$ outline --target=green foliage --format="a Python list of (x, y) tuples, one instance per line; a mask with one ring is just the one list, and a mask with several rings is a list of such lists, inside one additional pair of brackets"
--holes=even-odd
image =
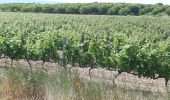
[(150, 12), (155, 8), (151, 7), (148, 7), (150, 6), (142, 8), (139, 10), (139, 14), (142, 15), (146, 14)]
[(65, 13), (65, 8), (62, 6), (56, 6), (58, 7), (54, 7), (54, 13)]
[(73, 6), (68, 6), (67, 8), (66, 6), (65, 12), (69, 14), (79, 14), (79, 7)]
[(21, 12), (32, 12), (32, 7), (30, 6), (24, 6), (21, 8)]
[(120, 7), (116, 6), (114, 6), (108, 9), (108, 14), (111, 15), (118, 15), (118, 14)]
[[(67, 64), (71, 64), (73, 65), (77, 64), (81, 67), (85, 67), (97, 65), (104, 68), (111, 70), (112, 69), (121, 69), (126, 72), (134, 72), (140, 77), (142, 76), (154, 79), (158, 76), (167, 80), (170, 80), (170, 54), (170, 41), (169, 37), (170, 27), (170, 19), (167, 17), (160, 17), (142, 16), (138, 17), (130, 16), (125, 17), (119, 16), (98, 16), (66, 15), (38, 14), (9, 13), (0, 13), (0, 55), (4, 55), (14, 60), (24, 59), (37, 61), (37, 60), (58, 62), (62, 61)], [(127, 15), (131, 10), (125, 7), (120, 9), (119, 12), (122, 10), (121, 14)]]
[(42, 12), (45, 13), (53, 13), (54, 12), (54, 8), (51, 6), (46, 6), (42, 7)]
[(152, 14), (155, 15), (156, 15), (164, 11), (166, 9), (162, 7), (156, 7), (156, 8), (152, 10)]
[(167, 8), (165, 12), (166, 12), (167, 15), (170, 15), (170, 7), (168, 8)]
[(97, 14), (98, 12), (98, 10), (96, 6), (92, 5), (87, 5), (89, 6), (85, 5), (87, 6), (81, 6), (79, 10), (80, 14)]
[(129, 8), (121, 8), (119, 11), (119, 15), (130, 15), (130, 13), (131, 13)]
[(156, 5), (163, 6), (163, 3), (156, 3)]
[(41, 10), (43, 9), (41, 5), (36, 6), (38, 5), (34, 5), (30, 8), (32, 8), (32, 12), (38, 13), (43, 11)]
[(129, 8), (132, 15), (139, 15), (139, 9), (140, 9), (138, 5), (131, 5), (127, 7)]
[(98, 14), (102, 15), (106, 15), (108, 10), (110, 6), (104, 5), (100, 5), (96, 8), (98, 9)]
[(169, 8), (169, 5), (164, 5), (160, 3), (154, 5), (142, 4), (135, 4), (117, 3), (91, 3), (79, 4), (81, 3), (73, 4), (36, 4), (32, 3), (34, 4), (0, 4), (0, 11), (11, 12), (26, 12), (43, 13), (56, 13), (73, 14), (91, 14), (108, 15), (144, 15), (149, 13), (151, 15), (156, 15), (163, 12), (166, 12), (166, 9)]

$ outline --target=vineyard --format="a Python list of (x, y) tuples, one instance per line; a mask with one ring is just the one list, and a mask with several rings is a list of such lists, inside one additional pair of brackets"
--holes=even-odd
[(80, 67), (92, 67), (89, 71), (96, 67), (101, 67), (110, 70), (117, 70), (118, 74), (115, 78), (123, 72), (126, 72), (141, 77), (145, 77), (153, 79), (164, 78), (166, 82), (165, 83), (166, 87), (170, 78), (170, 18), (168, 17), (135, 16), (114, 16), (82, 15), (75, 15), (59, 14), (55, 15), (51, 14), (43, 14), (21, 13), (4, 13), (0, 12), (0, 53), (1, 57), (7, 57), (11, 59), (11, 67), (13, 67), (13, 61), (16, 61), (22, 59), (26, 60), (29, 64), (31, 70), (32, 68), (30, 61), (37, 61), (41, 60), (43, 63), (48, 62), (53, 62), (61, 64), (61, 66), (66, 66), (67, 64), (76, 65)]

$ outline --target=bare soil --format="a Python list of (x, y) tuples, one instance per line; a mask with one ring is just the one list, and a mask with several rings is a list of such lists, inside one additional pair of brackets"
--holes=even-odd
[[(164, 92), (162, 93), (170, 92), (170, 84), (168, 84), (168, 88), (166, 88), (165, 84), (165, 80), (161, 78), (156, 80), (146, 78), (140, 77), (142, 78), (139, 78), (136, 76), (126, 73), (123, 73), (115, 79), (115, 84), (118, 86), (130, 89), (133, 89), (141, 91), (159, 92)], [(90, 75), (89, 74), (89, 69), (91, 68), (81, 68), (77, 66), (73, 67), (70, 66), (72, 65), (68, 65), (66, 66), (72, 70), (70, 71), (75, 71), (79, 73), (80, 77), (84, 78), (88, 80), (93, 81), (100, 83), (105, 83), (111, 85), (113, 84), (113, 77), (118, 74), (116, 73), (118, 72), (106, 70), (101, 68), (92, 69)], [(44, 64), (45, 70), (46, 68), (49, 73), (56, 71), (60, 66), (56, 63), (52, 63), (48, 62)], [(3, 67), (11, 67), (8, 65), (11, 65), (11, 60), (9, 59), (0, 59), (0, 66)], [(20, 61), (15, 61), (13, 62), (13, 66), (17, 65), (21, 65), (29, 68), (29, 66), (27, 62), (23, 60), (18, 60)], [(31, 63), (35, 68), (42, 69), (42, 61), (30, 61)]]

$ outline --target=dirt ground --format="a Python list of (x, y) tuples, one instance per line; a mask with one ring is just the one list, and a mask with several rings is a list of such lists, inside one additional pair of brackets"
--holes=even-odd
[[(168, 88), (165, 87), (165, 80), (163, 79), (159, 79), (155, 80), (146, 78), (139, 78), (136, 76), (127, 73), (123, 73), (115, 79), (115, 84), (118, 86), (130, 89), (142, 90), (143, 91), (160, 92), (170, 92), (170, 84), (168, 84)], [(71, 70), (71, 71), (75, 71), (79, 73), (80, 77), (84, 78), (88, 80), (95, 81), (100, 83), (104, 83), (112, 85), (113, 83), (113, 77), (118, 73), (114, 71), (110, 71), (100, 68), (92, 69), (90, 75), (89, 74), (89, 68), (72, 67)], [(58, 64), (54, 63), (45, 63), (44, 66), (48, 71), (48, 72), (52, 72), (57, 70), (60, 66)], [(0, 59), (0, 66), (9, 66), (11, 64), (11, 60), (9, 59)], [(27, 62), (23, 60), (18, 60), (20, 61), (14, 61), (13, 64), (16, 65), (21, 65), (27, 67), (29, 67)], [(42, 61), (31, 61), (32, 66), (36, 66), (36, 68), (42, 69)], [(66, 66), (69, 68), (70, 68), (70, 65)]]

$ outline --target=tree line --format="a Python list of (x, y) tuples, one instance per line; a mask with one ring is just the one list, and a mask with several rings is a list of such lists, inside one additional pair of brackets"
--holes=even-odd
[(139, 4), (121, 3), (99, 3), (95, 2), (93, 3), (89, 3), (81, 4), (83, 3), (69, 4), (36, 4), (32, 3), (26, 4), (22, 3), (18, 4), (19, 3), (7, 4), (0, 4), (0, 11), (7, 12), (25, 12), (44, 13), (52, 13), (69, 14), (85, 14), (104, 15), (138, 15), (136, 16), (143, 15), (170, 15), (170, 6), (168, 5), (163, 5), (162, 3), (158, 3), (153, 5), (149, 4)]

